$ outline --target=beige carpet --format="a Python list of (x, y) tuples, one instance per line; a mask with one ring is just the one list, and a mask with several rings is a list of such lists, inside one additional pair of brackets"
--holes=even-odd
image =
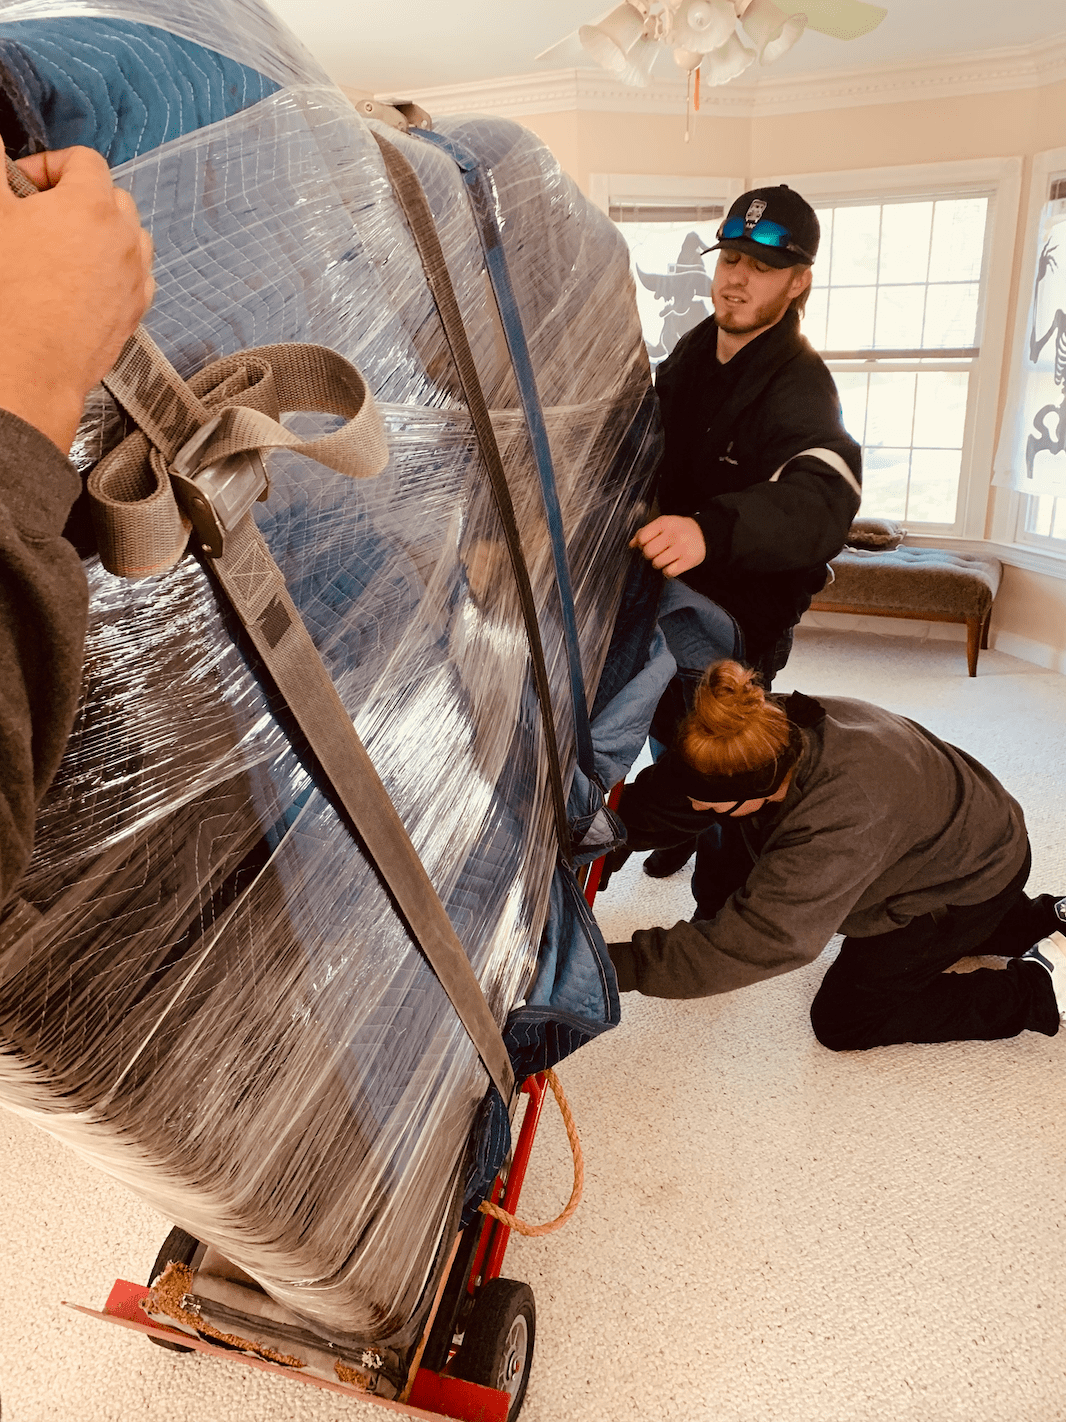
[[(570, 1226), (544, 1240), (513, 1242), (504, 1272), (531, 1283), (538, 1303), (538, 1341), (523, 1422), (1055, 1422), (1066, 1417), (1066, 1131), (1066, 1035), (833, 1055), (815, 1043), (805, 1016), (825, 963), (730, 996), (674, 1005), (626, 995), (621, 1026), (561, 1067), (586, 1150), (586, 1200)], [(144, 1279), (168, 1223), (45, 1136), (0, 1111), (0, 1234), (3, 1262), (0, 1367), (5, 1422), (147, 1422), (182, 1415), (208, 1422), (370, 1422), (389, 1413), (226, 1363), (166, 1354), (134, 1336), (63, 1310), (64, 1298), (100, 1307), (115, 1276)], [(1026, 806), (1034, 848), (1033, 891), (1066, 890), (1066, 858), (1060, 836), (1066, 808), (1066, 679), (993, 651), (982, 653), (977, 680), (968, 679), (958, 642), (804, 630), (778, 688), (864, 696), (912, 716), (979, 756)], [(691, 913), (686, 874), (655, 884), (633, 859), (596, 906), (608, 938)], [(538, 1137), (521, 1211), (534, 1220), (555, 1215), (570, 1192), (564, 1132), (550, 1108)]]

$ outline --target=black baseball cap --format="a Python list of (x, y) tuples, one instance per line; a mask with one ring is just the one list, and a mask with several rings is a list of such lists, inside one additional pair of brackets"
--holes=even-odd
[(797, 193), (785, 184), (750, 190), (734, 202), (718, 230), (716, 244), (703, 250), (710, 251), (725, 248), (742, 252), (776, 268), (813, 264), (819, 244), (820, 226), (813, 208)]

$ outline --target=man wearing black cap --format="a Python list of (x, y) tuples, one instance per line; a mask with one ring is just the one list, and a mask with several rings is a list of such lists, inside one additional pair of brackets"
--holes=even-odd
[[(844, 429), (836, 386), (823, 361), (800, 333), (800, 317), (808, 295), (820, 235), (817, 214), (799, 194), (781, 184), (747, 192), (732, 205), (712, 249), (719, 252), (712, 288), (714, 314), (684, 336), (658, 371), (656, 380), (665, 438), (657, 491), (659, 515), (637, 531), (632, 545), (669, 577), (679, 577), (728, 611), (741, 627), (747, 663), (758, 670), (766, 687), (788, 659), (794, 626), (827, 579), (827, 562), (840, 551), (860, 503), (861, 449)], [(644, 868), (657, 878), (677, 870), (692, 851), (692, 844), (649, 857)]]

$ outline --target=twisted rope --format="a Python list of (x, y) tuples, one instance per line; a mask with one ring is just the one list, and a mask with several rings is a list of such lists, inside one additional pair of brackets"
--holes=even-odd
[(496, 1219), (508, 1227), (527, 1237), (538, 1237), (550, 1233), (563, 1226), (576, 1211), (582, 1198), (584, 1182), (584, 1168), (583, 1155), (574, 1119), (561, 1084), (554, 1070), (546, 1069), (545, 1076), (558, 1104), (564, 1123), (574, 1162), (574, 1183), (569, 1201), (560, 1215), (553, 1221), (539, 1225), (531, 1225), (488, 1200), (481, 1202), (478, 1208), (483, 1213)]

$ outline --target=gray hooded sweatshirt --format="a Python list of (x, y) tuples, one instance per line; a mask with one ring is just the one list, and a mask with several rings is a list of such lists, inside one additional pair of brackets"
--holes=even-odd
[[(784, 801), (749, 816), (744, 829), (755, 861), (746, 882), (711, 920), (636, 931), (630, 943), (609, 945), (621, 988), (668, 998), (698, 997), (729, 991), (812, 963), (837, 931), (860, 938), (889, 932), (934, 909), (983, 903), (1004, 889), (1025, 863), (1028, 841), (1021, 807), (983, 765), (914, 722), (859, 699), (823, 698), (824, 720), (803, 730), (804, 747)], [(639, 794), (620, 810), (641, 843), (641, 799), (649, 806), (648, 817), (662, 821)]]
[(86, 578), (77, 550), (61, 536), (65, 522), (82, 484), (71, 463), (48, 438), (12, 414), (0, 410), (0, 916), (31, 856), (35, 811), (61, 761), (80, 692), (88, 597)]

